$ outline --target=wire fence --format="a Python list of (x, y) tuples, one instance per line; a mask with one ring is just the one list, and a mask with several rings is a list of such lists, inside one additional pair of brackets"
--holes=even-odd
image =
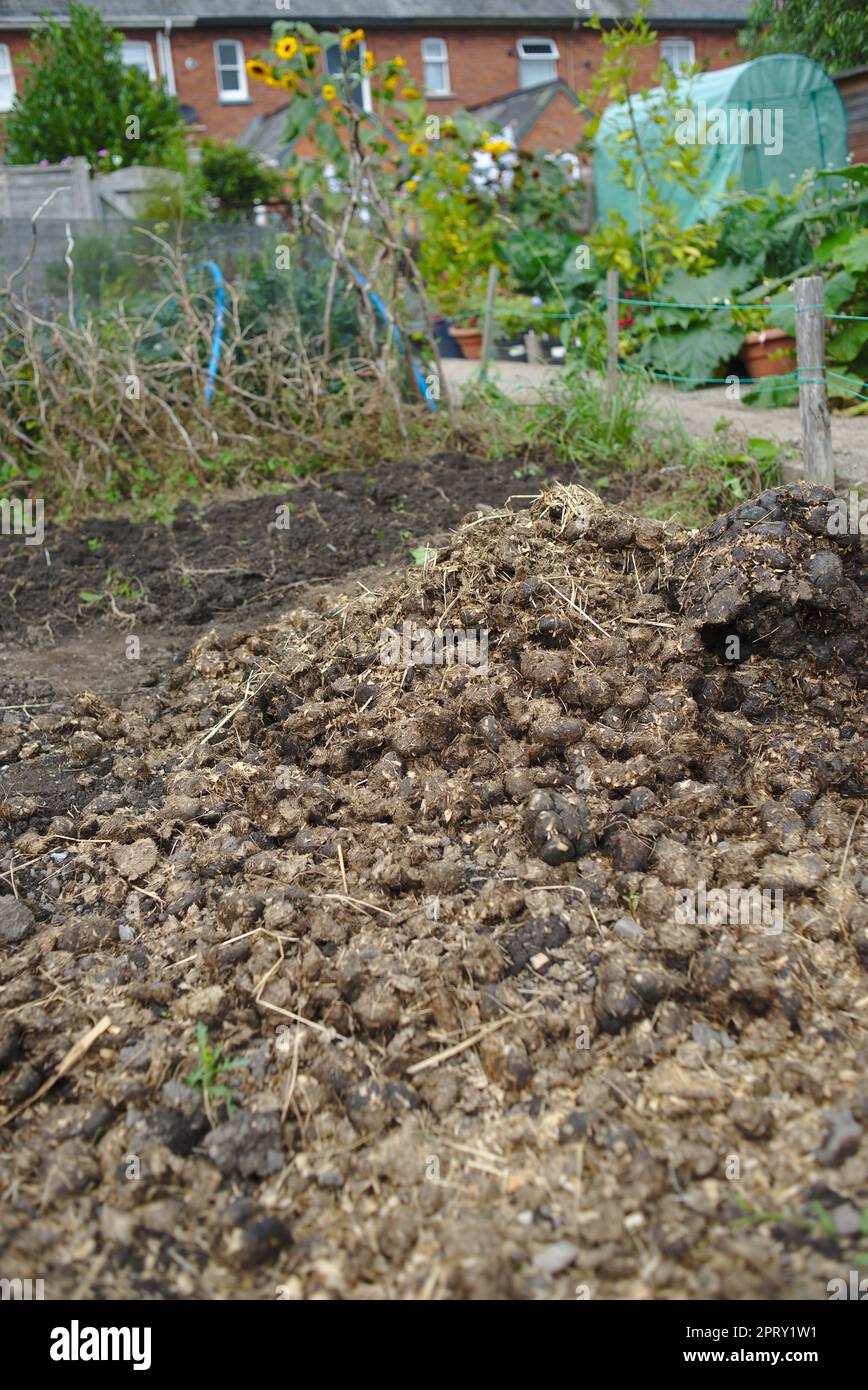
[[(662, 311), (711, 312), (737, 313), (765, 308), (777, 314), (791, 312), (796, 316), (807, 313), (821, 313), (824, 320), (842, 323), (868, 322), (868, 316), (827, 311), (824, 304), (799, 305), (783, 302), (767, 305), (752, 301), (690, 303), (679, 301), (645, 299), (600, 293), (574, 309), (552, 310), (535, 307), (526, 311), (524, 321), (532, 326), (549, 319), (554, 323), (573, 323), (579, 328), (583, 320), (596, 313), (606, 312), (610, 303), (627, 310), (644, 309), (657, 311), (649, 317), (652, 329), (657, 329), (656, 314)], [(762, 387), (765, 392), (791, 391), (802, 383), (817, 384), (832, 380), (854, 388), (864, 388), (866, 381), (834, 370), (825, 365), (810, 365), (761, 377), (739, 376), (739, 384)], [(724, 386), (726, 378), (662, 372), (652, 366), (638, 366), (618, 360), (618, 371), (652, 375), (656, 379), (682, 385), (705, 386)], [(502, 307), (494, 306), (491, 315), (493, 321), (516, 323), (522, 318), (522, 310), (514, 306)], [(848, 396), (868, 401), (868, 394), (862, 389), (847, 391)], [(454, 322), (467, 322), (474, 316), (469, 313), (455, 317)]]
[[(868, 316), (833, 313), (827, 312), (823, 303), (800, 305), (779, 302), (773, 305), (761, 306), (754, 302), (688, 304), (672, 301), (637, 300), (633, 298), (606, 295), (601, 297), (601, 306), (613, 303), (618, 306), (664, 310), (713, 311), (733, 313), (761, 307), (773, 308), (776, 313), (792, 312), (794, 316), (807, 313), (818, 313), (825, 320), (868, 322)], [(802, 383), (823, 384), (830, 378), (855, 387), (865, 387), (865, 381), (832, 370), (824, 364), (808, 366), (797, 366), (795, 370), (775, 373), (772, 377), (739, 377), (741, 384), (762, 385), (764, 390), (775, 392), (792, 389)], [(688, 375), (675, 375), (654, 370), (654, 376), (660, 379), (686, 384), (703, 385), (722, 385), (720, 378), (704, 378)], [(847, 394), (866, 400), (868, 396), (864, 391), (855, 390)], [(619, 363), (619, 370), (632, 370), (629, 364)]]
[[(0, 223), (0, 288), (14, 276), (15, 293), (38, 312), (54, 315), (68, 310), (71, 292), (77, 307), (86, 312), (98, 312), (116, 302), (119, 288), (131, 296), (157, 289), (150, 259), (155, 235), (179, 249), (192, 266), (210, 262), (218, 266), (226, 280), (247, 289), (252, 265), (267, 272), (275, 243), (288, 234), (285, 228), (247, 223), (134, 223), (109, 227), (97, 219), (41, 220), (35, 242), (30, 219), (7, 219)], [(572, 323), (579, 333), (583, 321), (608, 311), (610, 305), (631, 312), (640, 311), (651, 332), (674, 325), (659, 325), (658, 316), (665, 313), (733, 314), (766, 308), (775, 314), (792, 313), (795, 321), (806, 313), (819, 313), (825, 321), (843, 324), (868, 322), (868, 316), (828, 310), (823, 303), (803, 305), (781, 301), (766, 305), (754, 300), (689, 302), (606, 294), (603, 290), (574, 308), (557, 309), (494, 304), (489, 311), (490, 322), (517, 330), (523, 322), (531, 328)], [(771, 394), (791, 392), (802, 384), (839, 383), (839, 395), (868, 401), (867, 381), (820, 364), (798, 365), (795, 369), (758, 377), (739, 375), (740, 384)], [(667, 372), (649, 364), (642, 366), (618, 359), (617, 371), (650, 376), (680, 386), (722, 386), (726, 381), (719, 376)], [(467, 323), (474, 315), (470, 312), (453, 316), (454, 324)], [(265, 292), (257, 271), (252, 288), (257, 293)], [(326, 263), (325, 248), (319, 247), (314, 256)]]
[(245, 223), (192, 222), (184, 224), (148, 221), (108, 224), (98, 219), (39, 219), (35, 238), (31, 219), (12, 218), (0, 220), (0, 289), (13, 277), (13, 291), (37, 312), (50, 315), (64, 312), (68, 306), (70, 283), (79, 308), (95, 312), (116, 303), (118, 288), (129, 294), (159, 290), (153, 266), (154, 237), (158, 237), (194, 262), (217, 262), (227, 279), (243, 274), (250, 261), (266, 256), (280, 229)]

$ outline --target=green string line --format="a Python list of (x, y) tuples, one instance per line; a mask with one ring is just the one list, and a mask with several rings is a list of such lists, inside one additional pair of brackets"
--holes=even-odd
[[(611, 304), (633, 304), (639, 309), (728, 309), (731, 313), (738, 309), (764, 309), (769, 311), (783, 309), (792, 309), (794, 314), (807, 314), (816, 309), (823, 309), (823, 304), (801, 304), (797, 307), (792, 304), (681, 304), (660, 299), (618, 299), (612, 296), (605, 296), (605, 302)], [(845, 318), (855, 324), (868, 324), (868, 314), (823, 314), (823, 318)]]
[[(684, 382), (722, 386), (727, 385), (726, 381), (719, 378), (699, 378), (691, 376), (674, 375), (655, 371), (642, 367), (633, 367), (626, 364), (619, 364), (619, 370), (640, 374), (647, 371), (657, 380)], [(754, 384), (769, 382), (772, 378), (739, 378), (739, 385)], [(776, 374), (774, 380), (795, 377), (801, 380), (814, 381), (821, 379), (800, 377), (797, 372)], [(785, 380), (782, 384), (770, 389), (779, 390), (785, 389), (790, 390), (795, 388), (799, 381)]]
[[(572, 320), (595, 308), (599, 309), (606, 303), (613, 303), (627, 307), (645, 307), (702, 311), (710, 310), (745, 311), (764, 308), (767, 312), (789, 310), (797, 314), (820, 309), (823, 305), (803, 306), (798, 307), (784, 303), (769, 305), (744, 303), (728, 304), (697, 304), (604, 297), (595, 304), (590, 302), (583, 305), (574, 312), (547, 311), (542, 309), (527, 313), (507, 308), (493, 310), (493, 318), (549, 318), (557, 320)], [(868, 322), (868, 315), (853, 315), (833, 313), (825, 313), (824, 319), (833, 320)], [(478, 316), (470, 313), (453, 316), (452, 322), (465, 321)]]
[[(739, 378), (739, 385), (765, 384), (769, 391), (791, 390), (801, 383), (810, 384), (823, 384), (827, 375), (849, 384), (862, 385), (861, 379), (848, 377), (836, 372), (826, 371), (825, 377), (823, 368), (797, 370), (793, 372), (776, 374), (774, 378)], [(668, 374), (637, 366), (633, 367), (626, 364), (619, 364), (619, 371), (637, 373), (648, 372), (657, 380), (724, 386), (726, 382), (720, 378), (700, 378)], [(868, 399), (868, 395), (856, 391), (851, 394), (861, 399)], [(820, 373), (817, 377), (806, 374), (813, 371)], [(781, 385), (771, 385), (771, 381), (780, 381)]]
[[(718, 303), (696, 304), (684, 304), (676, 302), (652, 301), (606, 296), (604, 301), (626, 306), (697, 310), (724, 310), (732, 312), (739, 310), (764, 309), (768, 311), (791, 310), (796, 314), (825, 308), (823, 304), (796, 306), (784, 303), (766, 305), (754, 302), (728, 304)], [(828, 319), (868, 322), (868, 316), (828, 313), (823, 316)]]

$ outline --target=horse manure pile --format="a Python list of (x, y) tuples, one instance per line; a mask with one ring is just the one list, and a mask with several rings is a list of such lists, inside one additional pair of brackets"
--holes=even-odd
[(859, 539), (828, 534), (828, 492), (803, 486), (770, 490), (698, 533), (624, 515), (576, 487), (558, 486), (526, 509), (474, 512), (438, 553), (381, 592), (316, 590), (279, 624), (239, 638), (203, 638), (182, 664), (118, 709), (87, 693), (61, 714), (3, 713), (0, 1079), (3, 1269), (45, 1275), (47, 1298), (573, 1298), (806, 1298), (819, 1298), (866, 1250), (868, 1094), (868, 818), (861, 816), (868, 758), (865, 694), (867, 569)]

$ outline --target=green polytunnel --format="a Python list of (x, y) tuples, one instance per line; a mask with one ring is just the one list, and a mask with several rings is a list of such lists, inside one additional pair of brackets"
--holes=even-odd
[[(700, 199), (672, 182), (664, 183), (665, 195), (681, 215), (683, 226), (713, 220), (731, 182), (748, 191), (761, 191), (775, 182), (785, 192), (808, 169), (838, 168), (847, 163), (847, 117), (837, 86), (818, 64), (798, 54), (770, 55), (743, 64), (681, 79), (677, 87), (676, 137), (679, 143), (704, 146), (707, 190)], [(621, 213), (632, 231), (639, 229), (641, 188), (628, 190), (619, 177), (618, 161), (627, 137), (617, 138), (636, 127), (653, 178), (655, 154), (667, 132), (661, 121), (664, 89), (658, 88), (631, 100), (632, 114), (627, 103), (610, 106), (602, 116), (595, 139), (593, 165), (597, 215), (604, 222), (613, 213)]]

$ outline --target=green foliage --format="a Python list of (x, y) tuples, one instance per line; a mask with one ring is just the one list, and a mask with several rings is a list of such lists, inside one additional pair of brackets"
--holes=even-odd
[(722, 214), (718, 253), (722, 259), (737, 261), (751, 269), (755, 284), (788, 275), (811, 260), (812, 250), (807, 222), (797, 216), (799, 210), (807, 205), (809, 186), (804, 183), (785, 194), (776, 184), (763, 192), (731, 191)]
[[(133, 244), (130, 233), (123, 229), (84, 233), (76, 238), (73, 255), (74, 270), (73, 281), (76, 296), (88, 308), (99, 308), (102, 304), (109, 306), (138, 287), (142, 289), (153, 279), (149, 272), (135, 263), (132, 258)], [(69, 269), (62, 259), (46, 266), (45, 279), (47, 288), (59, 298), (65, 295)]]
[[(623, 281), (649, 298), (675, 265), (699, 274), (711, 269), (719, 228), (705, 223), (684, 228), (671, 200), (674, 189), (686, 190), (695, 202), (700, 202), (706, 189), (706, 150), (699, 144), (681, 146), (675, 136), (678, 129), (677, 111), (684, 105), (676, 74), (664, 63), (655, 74), (657, 104), (651, 120), (640, 130), (632, 106), (637, 92), (647, 100), (650, 91), (637, 85), (642, 57), (656, 46), (657, 34), (646, 21), (647, 0), (643, 0), (635, 16), (604, 30), (598, 15), (588, 21), (588, 27), (599, 32), (603, 55), (588, 92), (580, 95), (585, 104), (600, 111), (610, 103), (625, 104), (631, 124), (614, 138), (619, 147), (616, 165), (619, 179), (627, 190), (639, 190), (641, 237), (634, 236), (622, 215), (612, 216), (591, 239), (591, 249), (602, 269), (617, 268)], [(584, 136), (589, 144), (596, 135), (601, 117), (600, 113), (588, 125)]]
[(201, 1093), (206, 1113), (213, 1124), (213, 1103), (225, 1103), (228, 1116), (232, 1114), (233, 1102), (237, 1097), (219, 1080), (225, 1072), (249, 1065), (247, 1059), (227, 1060), (222, 1057), (222, 1044), (213, 1049), (208, 1042), (206, 1025), (199, 1021), (197, 1029), (198, 1066), (186, 1077), (186, 1084)]
[(169, 174), (152, 182), (150, 193), (142, 208), (143, 218), (156, 221), (214, 221), (232, 223), (252, 221), (254, 204), (281, 197), (285, 180), (280, 172), (265, 165), (256, 152), (231, 141), (221, 142), (207, 139), (202, 141), (200, 159), (187, 159), (177, 169), (181, 179), (171, 178)]
[[(238, 258), (234, 273), (244, 289), (238, 308), (240, 326), (245, 333), (266, 334), (276, 317), (291, 318), (301, 340), (314, 349), (322, 336), (324, 307), (330, 266), (318, 245), (286, 232), (278, 235), (260, 251)], [(336, 297), (332, 325), (332, 344), (338, 352), (358, 352), (360, 344), (360, 331), (357, 304), (348, 284), (343, 284)], [(277, 251), (283, 248), (289, 250), (289, 266), (285, 269), (276, 267)]]
[[(358, 214), (363, 205), (368, 219), (373, 206), (394, 238), (411, 254), (436, 308), (454, 317), (477, 313), (491, 264), (500, 265), (504, 289), (530, 295), (551, 295), (562, 271), (568, 247), (577, 235), (579, 210), (567, 169), (552, 158), (515, 154), (509, 142), (486, 130), (467, 112), (441, 119), (413, 87), (400, 56), (379, 63), (370, 47), (361, 58), (363, 31), (319, 32), (306, 23), (274, 25), (271, 47), (247, 65), (252, 78), (288, 91), (287, 141), (307, 140), (316, 148), (288, 172), (298, 201), (315, 200), (336, 222), (349, 209), (348, 240), (364, 264), (377, 255), (377, 243)], [(357, 97), (360, 68), (371, 91), (372, 112), (362, 111)], [(338, 53), (339, 72), (320, 72), (323, 53)], [(362, 169), (366, 197), (359, 196)]]
[[(120, 55), (121, 35), (110, 30), (95, 10), (72, 2), (68, 27), (52, 19), (30, 37), (33, 56), (25, 59), (25, 84), (4, 124), (6, 164), (58, 163), (68, 157), (83, 156), (98, 168), (178, 162), (184, 147), (184, 129), (177, 100), (161, 86), (154, 87), (144, 73), (135, 68), (124, 69)], [(137, 132), (128, 120), (133, 116), (138, 122), (137, 138), (129, 138)]]
[[(140, 607), (145, 601), (145, 590), (140, 580), (134, 577), (128, 577), (119, 572), (110, 570), (106, 575), (102, 592), (83, 590), (78, 593), (79, 600), (86, 605), (92, 607), (103, 605), (117, 615), (122, 615), (130, 609)], [(120, 604), (126, 605), (125, 609), (120, 608)]]
[(754, 0), (746, 27), (739, 35), (739, 43), (753, 56), (784, 52), (795, 52), (813, 59), (833, 73), (868, 64), (868, 29), (864, 0), (788, 0), (783, 4), (770, 0)]
[(570, 159), (521, 151), (505, 195), (501, 218), (502, 229), (496, 249), (509, 274), (512, 285), (519, 293), (547, 298), (554, 287), (561, 294), (570, 292), (574, 285), (575, 248), (583, 237), (579, 190), (575, 183)]
[(826, 301), (829, 312), (853, 315), (852, 321), (832, 320), (827, 340), (827, 370), (830, 374), (828, 384), (830, 396), (854, 401), (854, 409), (862, 413), (868, 412), (868, 401), (863, 399), (868, 393), (868, 230), (857, 228), (841, 229), (823, 241), (817, 249), (816, 262), (824, 268), (837, 267), (837, 272), (827, 281)]
[(283, 177), (279, 171), (265, 166), (254, 151), (236, 143), (205, 140), (202, 145), (200, 172), (205, 195), (219, 221), (241, 221), (249, 217), (254, 203), (267, 201), (280, 196), (283, 186)]
[(715, 306), (728, 304), (752, 283), (750, 267), (728, 264), (713, 269), (704, 276), (694, 276), (677, 269), (660, 287), (658, 300), (689, 307), (645, 311), (637, 308), (638, 324), (646, 329), (637, 351), (637, 360), (659, 372), (678, 377), (714, 378), (721, 366), (738, 353), (748, 326), (743, 311), (729, 311)]

